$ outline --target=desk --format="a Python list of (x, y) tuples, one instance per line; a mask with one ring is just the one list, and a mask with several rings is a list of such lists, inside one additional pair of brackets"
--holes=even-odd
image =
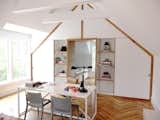
[[(88, 91), (87, 93), (83, 93), (77, 92), (76, 93), (72, 91), (64, 91), (64, 88), (67, 86), (73, 86), (78, 87), (80, 86), (76, 84), (72, 84), (58, 85), (51, 85), (45, 84), (47, 85), (44, 85), (40, 87), (29, 87), (21, 86), (23, 87), (18, 87), (18, 91), (17, 95), (18, 99), (18, 116), (21, 116), (20, 109), (20, 91), (25, 90), (29, 90), (41, 92), (45, 92), (49, 94), (55, 94), (69, 96), (79, 98), (81, 98), (85, 100), (85, 110), (84, 115), (85, 113), (85, 118), (81, 118), (86, 120), (90, 119), (93, 120), (97, 112), (97, 102), (96, 87), (94, 86), (87, 86), (85, 87), (89, 90)], [(91, 99), (91, 103), (93, 111), (93, 115), (91, 116), (88, 115), (88, 99), (90, 95)]]

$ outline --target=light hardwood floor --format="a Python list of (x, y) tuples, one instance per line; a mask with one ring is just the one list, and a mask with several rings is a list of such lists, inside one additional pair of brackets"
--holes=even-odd
[[(145, 108), (149, 109), (153, 109), (153, 108), (150, 102), (145, 100), (130, 99), (121, 97), (117, 97), (113, 96), (105, 95), (98, 94), (98, 97), (97, 114), (95, 118), (95, 120), (143, 120), (143, 109)], [(17, 97), (16, 95), (12, 95), (2, 99), (0, 99), (0, 112), (14, 116), (18, 115), (17, 114)], [(28, 120), (36, 120), (37, 118), (37, 114), (35, 111), (31, 111), (28, 115)], [(50, 116), (49, 114), (45, 114), (44, 116), (44, 120), (49, 120)], [(55, 116), (54, 119), (55, 120), (59, 120), (59, 117)], [(25, 108), (25, 104), (23, 104), (24, 106)], [(65, 120), (67, 120), (66, 117)]]
[(121, 97), (110, 96), (104, 95), (98, 95), (98, 108), (97, 114), (95, 120), (143, 120), (143, 109), (145, 108), (149, 109), (153, 109), (153, 108), (150, 102), (145, 100), (130, 99)]

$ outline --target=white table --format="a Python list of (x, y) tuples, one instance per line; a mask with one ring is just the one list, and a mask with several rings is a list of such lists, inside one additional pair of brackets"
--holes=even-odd
[[(94, 86), (87, 86), (85, 87), (89, 90), (88, 91), (87, 93), (83, 93), (77, 92), (76, 93), (72, 91), (64, 91), (64, 88), (67, 86), (73, 86), (78, 87), (80, 86), (76, 84), (72, 84), (58, 85), (47, 85), (49, 84), (45, 85), (41, 87), (37, 88), (38, 87), (29, 87), (21, 86), (23, 87), (18, 87), (18, 94), (17, 92), (18, 100), (18, 116), (21, 116), (20, 109), (20, 91), (25, 90), (29, 90), (41, 92), (45, 92), (51, 94), (55, 94), (69, 96), (74, 97), (81, 98), (85, 100), (85, 118), (81, 118), (86, 120), (90, 119), (93, 120), (97, 112), (97, 102), (96, 87)], [(92, 107), (94, 108), (93, 112), (94, 111), (93, 115), (91, 116), (88, 115), (88, 100), (89, 96), (93, 97), (91, 98), (92, 102), (91, 100)]]

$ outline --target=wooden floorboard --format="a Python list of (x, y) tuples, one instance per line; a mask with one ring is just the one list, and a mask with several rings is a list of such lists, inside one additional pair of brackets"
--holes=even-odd
[(104, 95), (98, 95), (98, 97), (97, 114), (95, 118), (95, 120), (143, 120), (143, 109), (145, 108), (149, 109), (153, 109), (153, 108), (150, 102), (146, 100), (129, 99), (127, 98), (119, 97)]
[[(104, 95), (98, 94), (97, 99), (98, 99), (97, 108), (97, 114), (95, 118), (95, 120), (143, 120), (143, 109), (147, 108), (148, 109), (153, 109), (153, 108), (150, 102), (146, 100), (129, 99), (127, 98), (112, 96), (108, 95)], [(10, 113), (12, 113), (14, 117), (17, 111), (17, 99), (16, 95), (12, 95), (14, 96), (9, 96), (6, 98), (0, 99), (0, 112), (5, 112), (3, 113), (7, 114), (7, 109)], [(27, 120), (37, 120), (37, 113), (36, 111), (32, 111), (28, 114), (27, 118), (28, 116)], [(44, 114), (44, 120), (50, 120), (50, 115), (48, 114)], [(54, 120), (60, 120), (59, 116), (54, 116)], [(66, 118), (62, 119), (65, 120), (69, 120)]]

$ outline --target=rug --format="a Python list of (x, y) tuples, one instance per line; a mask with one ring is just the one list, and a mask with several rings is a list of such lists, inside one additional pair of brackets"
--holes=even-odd
[(22, 120), (24, 119), (13, 117), (14, 116), (9, 116), (2, 113), (0, 113), (0, 120)]

